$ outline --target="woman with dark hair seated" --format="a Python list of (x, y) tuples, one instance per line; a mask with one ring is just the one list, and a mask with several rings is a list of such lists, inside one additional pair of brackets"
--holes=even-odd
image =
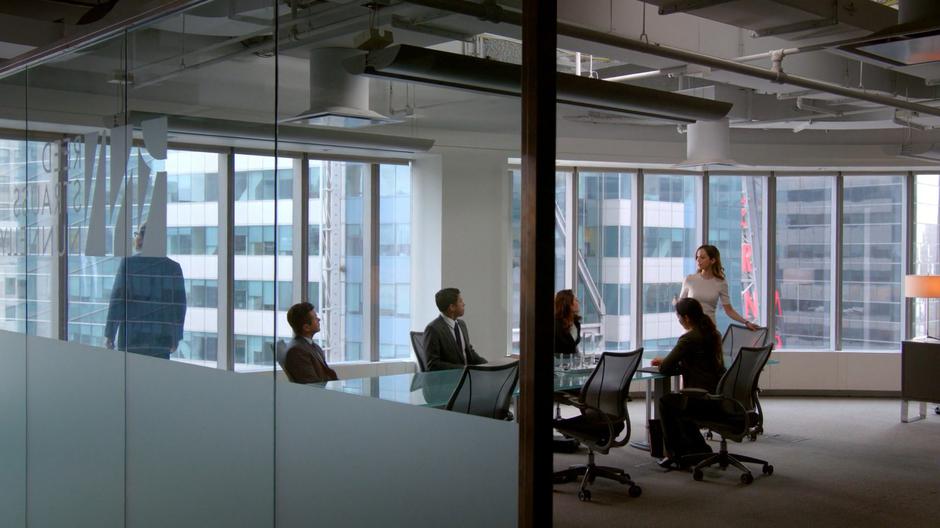
[[(659, 365), (660, 372), (667, 375), (682, 375), (684, 388), (700, 389), (712, 394), (725, 370), (722, 353), (721, 338), (712, 319), (705, 314), (701, 304), (695, 299), (688, 297), (679, 300), (675, 307), (678, 321), (686, 331), (679, 339), (672, 351), (664, 358), (653, 359), (653, 365)], [(713, 402), (683, 394), (671, 393), (660, 399), (660, 412), (667, 458), (660, 461), (660, 465), (667, 468), (678, 467), (680, 458), (687, 454), (711, 451), (698, 427), (689, 417), (721, 411), (714, 408)]]
[(554, 352), (556, 356), (564, 354), (577, 354), (577, 347), (581, 340), (581, 325), (580, 306), (578, 300), (571, 289), (557, 291), (554, 304), (555, 321), (554, 326)]

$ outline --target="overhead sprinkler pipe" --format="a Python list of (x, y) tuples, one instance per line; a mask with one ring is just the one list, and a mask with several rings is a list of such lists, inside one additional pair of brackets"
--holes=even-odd
[[(561, 35), (688, 63), (765, 80), (772, 82), (791, 85), (904, 110), (940, 117), (940, 108), (931, 107), (894, 98), (781, 72), (776, 72), (726, 59), (690, 51), (609, 34), (566, 23), (557, 22), (557, 33)], [(486, 6), (460, 0), (404, 0), (405, 2), (467, 15), (494, 22), (521, 25), (521, 13), (509, 11), (495, 5)]]

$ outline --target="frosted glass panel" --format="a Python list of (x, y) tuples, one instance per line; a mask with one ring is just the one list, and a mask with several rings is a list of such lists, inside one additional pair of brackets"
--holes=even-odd
[(517, 519), (518, 424), (420, 407), (399, 404), (300, 385), (277, 383), (277, 528), (316, 526), (385, 526), (514, 527)]
[(0, 331), (0, 425), (0, 496), (0, 526), (14, 528), (25, 527), (26, 489), (26, 359), (25, 353), (26, 341), (25, 335), (6, 331)]
[(123, 527), (124, 517), (124, 352), (36, 337), (28, 337), (27, 402), (28, 436), (28, 514), (30, 527), (91, 527), (100, 528)]
[(127, 524), (128, 528), (153, 527), (200, 528), (212, 526), (264, 528), (272, 525), (274, 503), (273, 478), (273, 389), (274, 375), (239, 374), (130, 354), (127, 363)]

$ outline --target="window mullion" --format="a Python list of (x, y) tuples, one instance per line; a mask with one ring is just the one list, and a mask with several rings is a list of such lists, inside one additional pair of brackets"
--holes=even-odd
[(766, 180), (764, 201), (765, 205), (763, 223), (765, 227), (764, 236), (765, 242), (762, 253), (759, 257), (764, 270), (763, 292), (764, 304), (764, 319), (769, 335), (774, 336), (774, 342), (776, 346), (776, 302), (777, 298), (776, 281), (777, 265), (776, 261), (777, 217), (777, 178), (772, 171)]
[(578, 202), (577, 198), (578, 188), (578, 169), (574, 168), (571, 172), (566, 172), (566, 192), (565, 196), (566, 226), (565, 255), (565, 288), (575, 290), (577, 286), (577, 256), (578, 246), (577, 242), (578, 228)]
[(378, 328), (379, 318), (379, 181), (380, 165), (374, 162), (370, 167), (369, 178), (364, 182), (363, 197), (364, 201), (363, 212), (363, 276), (363, 284), (366, 290), (363, 295), (362, 315), (366, 325), (363, 329), (363, 342), (367, 349), (366, 354), (370, 361), (380, 361)]
[(708, 225), (710, 204), (709, 203), (709, 196), (710, 174), (706, 169), (699, 178), (699, 183), (696, 187), (696, 195), (697, 203), (701, 204), (699, 216), (699, 220), (700, 232), (698, 233), (699, 245), (714, 243), (709, 241)]
[[(916, 194), (915, 177), (913, 173), (909, 171), (905, 175), (903, 187), (902, 212), (903, 225), (902, 230), (902, 273), (901, 282), (903, 287), (904, 276), (915, 273), (914, 245), (916, 241)], [(911, 339), (915, 334), (914, 324), (915, 320), (913, 308), (914, 306), (913, 299), (909, 299), (904, 296), (902, 290), (901, 307), (901, 329), (902, 339)]]
[(309, 271), (308, 267), (310, 250), (309, 245), (309, 164), (308, 155), (304, 153), (302, 157), (293, 161), (293, 172), (295, 176), (292, 180), (292, 224), (292, 303), (307, 301), (316, 304), (317, 299), (309, 300), (308, 295)]
[(218, 259), (218, 310), (217, 368), (224, 370), (234, 370), (234, 224), (234, 202), (235, 150), (230, 148), (226, 154), (219, 154), (218, 211), (219, 216)]
[(633, 334), (630, 341), (634, 343), (634, 348), (642, 347), (643, 339), (642, 325), (643, 315), (642, 305), (643, 265), (643, 241), (644, 181), (645, 174), (642, 169), (637, 171), (636, 176), (633, 180), (631, 216), (631, 221), (634, 231), (631, 247), (631, 283), (633, 284), (631, 301), (632, 305), (631, 314), (632, 312)]
[(843, 287), (842, 281), (843, 273), (843, 231), (844, 213), (843, 209), (844, 185), (844, 175), (841, 171), (835, 177), (835, 182), (832, 195), (832, 242), (831, 249), (832, 257), (831, 290), (833, 297), (831, 305), (830, 319), (831, 323), (830, 344), (836, 352), (842, 350), (842, 321)]

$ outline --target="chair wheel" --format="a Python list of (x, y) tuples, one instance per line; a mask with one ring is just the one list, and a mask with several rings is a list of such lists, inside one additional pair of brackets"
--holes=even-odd
[(642, 488), (636, 485), (631, 485), (628, 491), (629, 496), (634, 498), (639, 497), (642, 493)]
[(591, 493), (589, 490), (585, 489), (578, 492), (578, 496), (579, 500), (584, 502), (592, 500), (591, 499)]
[(748, 472), (749, 473), (742, 473), (741, 477), (740, 479), (743, 484), (748, 485), (752, 483), (754, 479), (753, 478), (752, 474)]
[(774, 469), (773, 465), (767, 464), (765, 464), (762, 468), (762, 470), (763, 474), (768, 475), (768, 476), (773, 474), (774, 470)]
[(757, 432), (753, 432), (748, 436), (751, 441), (756, 441), (757, 439), (758, 434)]
[(704, 476), (703, 471), (700, 469), (694, 469), (693, 472), (693, 479), (697, 481), (702, 481)]

